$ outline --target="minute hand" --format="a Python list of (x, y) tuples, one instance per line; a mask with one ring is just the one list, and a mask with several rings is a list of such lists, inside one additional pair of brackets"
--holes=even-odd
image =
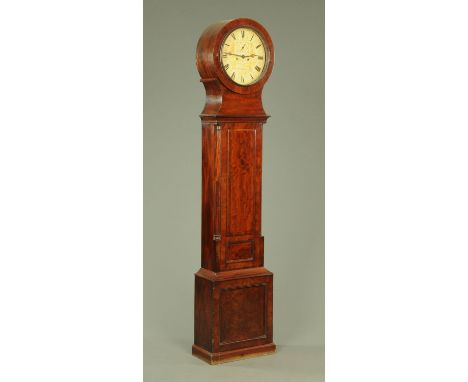
[(227, 53), (225, 54), (237, 56), (243, 58), (249, 57), (250, 56), (236, 54), (232, 53)]
[(257, 56), (257, 57), (261, 57), (261, 56), (254, 54), (246, 55), (242, 55), (231, 53), (226, 52), (226, 54), (231, 55), (238, 56), (236, 57), (246, 58), (250, 57), (251, 58)]

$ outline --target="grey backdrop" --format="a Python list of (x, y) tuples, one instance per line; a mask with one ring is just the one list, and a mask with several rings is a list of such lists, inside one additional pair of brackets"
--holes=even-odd
[[(178, 381), (220, 378), (234, 381), (265, 376), (273, 380), (323, 380), (324, 316), (324, 4), (322, 0), (261, 1), (257, 0), (200, 0), (194, 1), (144, 0), (144, 333), (145, 381)], [(201, 195), (201, 124), (198, 116), (203, 107), (205, 95), (195, 65), (195, 48), (200, 34), (211, 22), (247, 16), (261, 22), (271, 34), (275, 47), (275, 66), (263, 93), (264, 108), (272, 116), (264, 127), (263, 186), (263, 233), (265, 237), (265, 266), (274, 273), (274, 339), (279, 348), (276, 355), (211, 367), (192, 357), (194, 274), (200, 265)]]

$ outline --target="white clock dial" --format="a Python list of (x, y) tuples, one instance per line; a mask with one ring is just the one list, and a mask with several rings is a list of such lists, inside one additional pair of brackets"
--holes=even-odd
[(221, 46), (220, 51), (221, 64), (226, 74), (236, 83), (240, 85), (247, 86), (257, 82), (262, 76), (266, 68), (267, 54), (267, 49), (263, 40), (255, 30), (247, 27), (240, 27), (230, 32), (225, 38)]

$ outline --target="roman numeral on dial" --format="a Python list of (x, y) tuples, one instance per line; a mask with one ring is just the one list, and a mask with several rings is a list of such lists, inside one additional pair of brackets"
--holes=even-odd
[(231, 76), (231, 77), (234, 81), (235, 77), (235, 72), (233, 72)]
[(258, 66), (255, 66), (255, 68), (259, 73), (261, 70), (262, 69)]
[(242, 37), (243, 38), (244, 38), (245, 32), (243, 29), (241, 33)]
[(227, 71), (229, 67), (229, 64), (225, 64), (227, 65), (224, 65), (224, 69)]

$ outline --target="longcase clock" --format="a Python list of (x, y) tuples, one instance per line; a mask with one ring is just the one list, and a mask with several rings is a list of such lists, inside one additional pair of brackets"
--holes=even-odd
[(262, 90), (272, 71), (274, 59), (274, 50), (270, 36), (262, 25), (252, 19), (240, 18), (214, 24), (208, 27), (198, 41), (196, 65), (206, 92), (206, 104), (200, 116), (202, 125), (202, 223), (201, 268), (195, 275), (195, 331), (192, 354), (212, 364), (248, 357), (273, 353), (276, 347), (273, 341), (273, 274), (264, 267), (264, 240), (261, 229), (262, 179), (262, 142), (263, 126), (268, 117), (262, 106)]

